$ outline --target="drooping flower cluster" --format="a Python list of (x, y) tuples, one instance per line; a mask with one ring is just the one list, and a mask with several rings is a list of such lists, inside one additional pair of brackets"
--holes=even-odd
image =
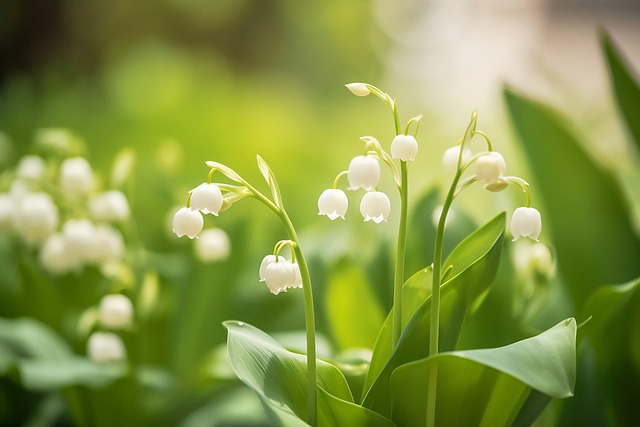
[(219, 187), (215, 184), (209, 183), (203, 183), (189, 192), (189, 199), (188, 206), (180, 208), (173, 217), (173, 231), (179, 238), (185, 235), (192, 239), (196, 238), (203, 229), (204, 223), (203, 214), (211, 214), (217, 217), (223, 204), (223, 197)]
[(130, 299), (124, 295), (120, 294), (110, 294), (104, 296), (100, 301), (98, 307), (98, 321), (100, 326), (111, 331), (102, 330), (94, 332), (90, 335), (87, 344), (87, 353), (88, 357), (97, 362), (112, 362), (126, 359), (126, 350), (123, 340), (113, 330), (125, 329), (131, 327), (133, 320), (133, 305)]
[(260, 281), (266, 284), (272, 294), (277, 295), (281, 292), (285, 292), (290, 288), (302, 288), (302, 280), (300, 272), (299, 265), (295, 262), (290, 261), (281, 256), (271, 255), (266, 255), (261, 263), (259, 270), (259, 277)]
[(21, 158), (14, 170), (7, 172), (12, 179), (7, 190), (0, 194), (0, 232), (7, 232), (16, 236), (28, 246), (37, 250), (41, 266), (51, 273), (57, 275), (81, 270), (85, 265), (93, 265), (107, 271), (121, 260), (125, 252), (124, 239), (117, 226), (129, 219), (130, 213), (127, 197), (120, 191), (113, 189), (103, 192), (98, 191), (92, 167), (86, 158), (75, 156), (65, 158), (60, 161), (56, 158), (49, 159), (36, 155), (27, 155)]

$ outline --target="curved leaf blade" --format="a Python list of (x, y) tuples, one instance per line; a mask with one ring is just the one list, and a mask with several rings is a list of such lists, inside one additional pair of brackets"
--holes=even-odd
[(270, 189), (274, 200), (275, 205), (281, 208), (283, 207), (281, 194), (280, 189), (274, 174), (271, 169), (261, 156), (257, 155), (257, 161), (259, 169)]
[[(571, 318), (561, 322), (539, 335), (500, 348), (450, 352), (406, 364), (397, 368), (392, 375), (390, 384), (392, 395), (393, 421), (404, 426), (424, 426), (426, 418), (426, 385), (432, 369), (437, 369), (438, 381), (436, 408), (436, 422), (440, 425), (473, 426), (510, 426), (517, 420), (520, 425), (525, 418), (534, 419), (548, 401), (535, 392), (540, 392), (554, 398), (565, 398), (571, 396), (574, 390), (576, 357), (575, 350), (577, 326), (575, 320)], [(518, 417), (521, 412), (525, 414), (523, 418)]]
[[(446, 262), (453, 260), (460, 265), (452, 277), (441, 286), (440, 336), (442, 349), (446, 351), (454, 348), (464, 321), (470, 310), (488, 289), (496, 275), (501, 253), (506, 219), (504, 211), (466, 238), (452, 253)], [(389, 379), (394, 369), (404, 364), (427, 356), (430, 331), (431, 291), (422, 302), (405, 327), (395, 350), (391, 353), (389, 344), (383, 348), (386, 342), (391, 343), (389, 328), (383, 327), (374, 351), (369, 374), (366, 384), (370, 384), (362, 405), (386, 416), (390, 415)], [(423, 286), (428, 285), (424, 280), (430, 272), (429, 268), (422, 271)], [(464, 249), (464, 246), (470, 246), (475, 249)], [(384, 368), (376, 372), (380, 365)]]

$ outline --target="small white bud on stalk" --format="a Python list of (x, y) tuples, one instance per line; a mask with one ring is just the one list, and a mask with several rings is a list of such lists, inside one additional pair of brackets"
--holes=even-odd
[(397, 158), (403, 161), (414, 161), (416, 156), (418, 152), (418, 144), (415, 138), (411, 135), (398, 134), (393, 140), (391, 144), (391, 152), (392, 158)]
[(541, 215), (537, 209), (529, 207), (519, 207), (514, 212), (511, 219), (511, 223), (510, 227), (514, 242), (520, 237), (528, 237), (537, 241), (542, 228)]
[(89, 338), (87, 345), (87, 354), (89, 358), (97, 362), (112, 362), (124, 360), (126, 357), (126, 353), (124, 344), (119, 336), (110, 332), (94, 332)]
[(186, 235), (191, 239), (195, 239), (202, 230), (204, 225), (204, 220), (201, 213), (196, 210), (192, 210), (189, 208), (183, 207), (178, 210), (174, 216), (173, 221), (173, 232), (179, 237)]
[(230, 245), (230, 240), (226, 232), (220, 228), (206, 229), (200, 234), (194, 246), (196, 255), (201, 262), (210, 262), (224, 260), (229, 257), (231, 244)]
[(390, 212), (390, 201), (388, 197), (385, 193), (376, 191), (371, 191), (366, 193), (362, 199), (360, 206), (360, 210), (365, 222), (371, 220), (377, 223), (387, 220)]
[(506, 164), (502, 155), (494, 151), (488, 153), (479, 157), (476, 161), (476, 175), (479, 181), (485, 182), (485, 185), (490, 185), (499, 181), (502, 177), (506, 169)]
[(218, 185), (211, 183), (203, 183), (191, 191), (190, 205), (192, 210), (199, 210), (203, 213), (210, 213), (217, 216), (223, 204), (223, 197)]
[(326, 215), (329, 219), (334, 220), (339, 217), (343, 219), (348, 207), (348, 199), (344, 191), (337, 189), (328, 189), (323, 191), (318, 200), (318, 209), (319, 211), (318, 215)]
[(88, 161), (82, 157), (68, 158), (61, 164), (60, 171), (60, 183), (62, 191), (69, 197), (83, 196), (89, 194), (94, 189), (94, 180), (92, 168)]
[(353, 158), (349, 164), (347, 176), (350, 185), (349, 189), (352, 190), (363, 188), (368, 191), (373, 190), (378, 185), (380, 178), (380, 165), (377, 159), (372, 156), (365, 156), (361, 155)]
[(100, 300), (99, 307), (99, 317), (101, 325), (107, 328), (114, 329), (120, 329), (128, 327), (132, 324), (133, 316), (133, 305), (130, 299), (124, 295), (118, 294), (111, 295), (106, 295)]
[(355, 83), (346, 84), (345, 87), (346, 87), (354, 94), (361, 97), (369, 95), (371, 92), (369, 88), (368, 88), (366, 84), (362, 83), (355, 82)]

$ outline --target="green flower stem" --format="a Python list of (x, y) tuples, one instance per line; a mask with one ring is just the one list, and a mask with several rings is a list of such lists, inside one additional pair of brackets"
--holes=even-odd
[[(434, 249), (433, 272), (431, 307), (430, 332), (429, 355), (431, 357), (438, 354), (439, 336), (440, 296), (440, 291), (442, 264), (442, 258), (445, 224), (448, 212), (455, 196), (456, 188), (462, 174), (461, 168), (458, 168), (444, 203), (437, 227)], [(434, 367), (430, 372), (428, 387), (427, 418), (427, 426), (431, 427), (435, 426), (436, 395), (437, 389), (437, 367)]]
[(407, 216), (408, 206), (408, 184), (407, 161), (401, 161), (401, 180), (400, 193), (401, 204), (400, 221), (398, 235), (394, 281), (394, 286), (393, 323), (393, 347), (395, 348), (402, 332), (402, 295), (404, 280), (405, 257), (406, 247)]
[(291, 240), (295, 243), (293, 248), (300, 270), (303, 285), (305, 309), (306, 339), (307, 349), (307, 368), (308, 390), (308, 423), (313, 426), (317, 426), (317, 390), (316, 357), (315, 319), (311, 281), (308, 266), (300, 246), (299, 240), (295, 229), (288, 215), (284, 209), (280, 209), (279, 215)]

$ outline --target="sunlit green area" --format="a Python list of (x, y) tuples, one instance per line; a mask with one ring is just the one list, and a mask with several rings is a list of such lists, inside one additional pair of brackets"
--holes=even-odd
[[(237, 0), (137, 2), (26, 2), (0, 4), (0, 425), (33, 426), (252, 426), (312, 424), (307, 397), (306, 288), (271, 293), (258, 269), (279, 240), (294, 239), (275, 212), (281, 207), (264, 167), (274, 174), (287, 214), (297, 231), (313, 285), (319, 382), (319, 425), (390, 426), (425, 425), (429, 377), (439, 371), (434, 425), (639, 425), (640, 369), (640, 173), (640, 88), (637, 31), (629, 22), (640, 16), (638, 7), (622, 3), (606, 8), (533, 4), (519, 7), (402, 3), (396, 8), (379, 1), (319, 2)], [(360, 138), (372, 135), (387, 152), (396, 133), (393, 113), (375, 94), (357, 98), (344, 86), (352, 82), (369, 82), (395, 97), (401, 128), (420, 113), (417, 160), (408, 162), (408, 216), (398, 338), (392, 330), (402, 191), (383, 159), (379, 190), (390, 196), (389, 220), (363, 222), (359, 206), (364, 190), (350, 191), (346, 175), (333, 186), (347, 191), (349, 206), (344, 220), (318, 215), (318, 199), (355, 156), (373, 152)], [(454, 173), (443, 170), (443, 153), (458, 142), (481, 154), (489, 146), (481, 134), (467, 136), (477, 107), (477, 128), (506, 159), (505, 177), (522, 177), (526, 182), (488, 191), (475, 179), (457, 195), (445, 224), (440, 289), (440, 353), (429, 354), (438, 218)], [(205, 230), (197, 240), (182, 235), (173, 215), (192, 201), (189, 192), (208, 180), (208, 160), (226, 165), (274, 202), (273, 210), (252, 195), (223, 206), (219, 215), (203, 214)], [(529, 201), (543, 215), (540, 239), (516, 236), (510, 225), (516, 209)], [(244, 184), (220, 168), (210, 178), (222, 187)], [(599, 29), (591, 21), (599, 16), (605, 22)], [(472, 164), (460, 182), (476, 173)], [(280, 253), (292, 262), (291, 247)]]

